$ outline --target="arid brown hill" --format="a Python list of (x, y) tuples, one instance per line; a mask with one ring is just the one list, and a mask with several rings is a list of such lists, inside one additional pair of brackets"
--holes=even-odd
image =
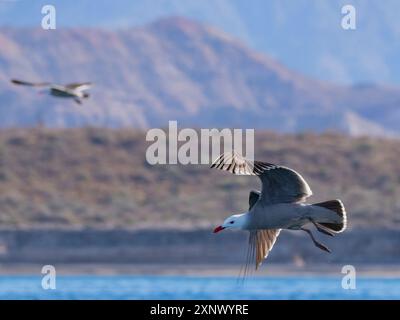
[[(227, 215), (246, 210), (249, 189), (259, 187), (259, 181), (254, 177), (236, 176), (209, 169), (207, 165), (148, 165), (144, 155), (148, 145), (142, 132), (127, 130), (95, 129), (61, 129), (3, 129), (0, 134), (0, 226), (49, 227), (121, 227), (134, 228), (145, 225), (155, 227), (208, 226), (219, 222)], [(400, 141), (371, 138), (354, 138), (333, 134), (312, 134), (282, 135), (259, 131), (256, 135), (256, 144), (260, 149), (256, 156), (260, 159), (289, 166), (301, 172), (309, 182), (315, 194), (310, 200), (315, 202), (333, 198), (342, 198), (347, 208), (350, 226), (380, 227), (385, 226), (399, 227), (400, 193), (400, 164), (399, 159)]]

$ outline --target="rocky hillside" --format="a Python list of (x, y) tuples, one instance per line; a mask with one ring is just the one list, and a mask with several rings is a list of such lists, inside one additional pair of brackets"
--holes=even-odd
[[(206, 165), (149, 165), (144, 157), (148, 146), (143, 132), (121, 129), (67, 129), (61, 130), (37, 129), (3, 129), (0, 134), (0, 226), (4, 228), (15, 227), (65, 228), (88, 227), (99, 228), (118, 227), (123, 228), (210, 227), (220, 222), (228, 215), (246, 210), (249, 190), (260, 187), (256, 177), (234, 176), (228, 173), (212, 170)], [(308, 134), (286, 135), (258, 132), (256, 136), (256, 158), (274, 163), (286, 165), (300, 171), (309, 182), (314, 194), (310, 202), (339, 198), (343, 200), (348, 212), (350, 229), (356, 226), (366, 228), (399, 228), (400, 184), (399, 141), (373, 138), (354, 138), (333, 134)]]
[[(257, 53), (219, 30), (182, 18), (168, 18), (145, 26), (116, 31), (107, 31), (95, 29), (58, 29), (54, 31), (45, 31), (40, 29), (0, 28), (0, 127), (31, 126), (39, 122), (54, 127), (72, 127), (86, 125), (117, 127), (131, 126), (138, 128), (167, 126), (167, 120), (178, 120), (182, 126), (203, 127), (241, 127), (271, 129), (286, 132), (335, 130), (356, 135), (365, 134), (375, 135), (398, 134), (400, 90), (396, 88), (368, 86), (350, 87), (340, 87), (310, 79), (289, 70), (266, 55)], [(71, 101), (56, 99), (38, 94), (30, 88), (16, 87), (9, 83), (9, 78), (19, 78), (32, 81), (43, 80), (60, 82), (93, 81), (96, 85), (88, 102), (80, 106)]]

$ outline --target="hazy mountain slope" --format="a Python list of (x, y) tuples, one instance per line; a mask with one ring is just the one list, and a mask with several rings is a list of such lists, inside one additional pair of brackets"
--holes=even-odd
[[(165, 127), (169, 120), (178, 120), (182, 126), (209, 127), (234, 127), (265, 128), (291, 132), (306, 130), (339, 130), (347, 132), (353, 118), (347, 116), (348, 112), (355, 114), (358, 119), (371, 124), (375, 131), (383, 127), (388, 131), (400, 131), (397, 124), (400, 119), (397, 104), (400, 99), (400, 89), (369, 87), (346, 88), (330, 85), (304, 77), (287, 69), (274, 60), (252, 50), (218, 30), (181, 18), (169, 18), (144, 27), (112, 32), (93, 29), (79, 29), (50, 31), (25, 29), (2, 29), (0, 36), (0, 126), (18, 125), (23, 126), (41, 122), (51, 126), (78, 126), (82, 125), (152, 127)], [(21, 78), (34, 81), (42, 79), (61, 82), (76, 81), (92, 81), (96, 83), (91, 99), (82, 106), (67, 101), (36, 94), (31, 88), (16, 87), (9, 83), (9, 78)], [(365, 124), (360, 134), (372, 132)]]
[[(387, 0), (383, 2), (378, 0), (355, 0), (350, 2), (357, 8), (357, 30), (346, 32), (341, 27), (341, 7), (349, 2), (345, 0), (331, 0), (327, 1), (311, 0), (254, 0), (250, 1), (230, 0), (200, 1), (162, 0), (142, 1), (120, 0), (116, 1), (106, 0), (81, 0), (78, 5), (62, 0), (55, 0), (51, 2), (56, 6), (58, 14), (58, 23), (60, 28), (67, 26), (126, 27), (143, 24), (168, 15), (182, 15), (214, 25), (240, 38), (256, 49), (272, 55), (289, 67), (317, 78), (338, 82), (400, 83), (400, 65), (396, 62), (400, 51), (399, 32), (400, 24), (397, 13), (400, 9), (400, 2), (396, 0)], [(0, 25), (20, 26), (22, 25), (39, 26), (41, 6), (48, 3), (42, 0), (22, 0), (15, 2), (0, 2)]]

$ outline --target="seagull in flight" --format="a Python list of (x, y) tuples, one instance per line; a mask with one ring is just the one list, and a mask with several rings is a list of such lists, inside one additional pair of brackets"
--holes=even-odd
[(312, 232), (306, 225), (313, 225), (319, 232), (332, 236), (345, 230), (347, 225), (347, 220), (345, 208), (341, 200), (336, 199), (318, 203), (310, 204), (305, 203), (306, 199), (312, 195), (310, 187), (301, 175), (292, 169), (282, 166), (260, 161), (251, 161), (234, 152), (221, 154), (210, 167), (230, 172), (239, 175), (254, 175), (260, 178), (262, 185), (262, 191), (251, 190), (249, 196), (249, 208), (247, 212), (230, 216), (219, 226), (214, 229), (214, 233), (227, 229), (238, 229), (250, 231), (249, 244), (245, 269), (245, 275), (251, 261), (255, 260), (255, 269), (257, 270), (263, 261), (268, 255), (276, 241), (281, 229), (298, 230), (304, 231), (309, 235), (315, 246), (324, 251), (331, 252), (329, 248), (316, 240)]
[(63, 85), (55, 84), (47, 82), (37, 82), (37, 83), (18, 80), (12, 78), (11, 82), (14, 84), (35, 87), (45, 87), (49, 89), (49, 94), (56, 97), (71, 98), (77, 103), (80, 104), (82, 103), (82, 99), (88, 98), (90, 93), (86, 92), (92, 87), (92, 83), (88, 82), (76, 83), (71, 83)]

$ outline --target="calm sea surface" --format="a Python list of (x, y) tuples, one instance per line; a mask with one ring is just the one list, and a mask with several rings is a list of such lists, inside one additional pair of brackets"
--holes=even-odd
[(0, 299), (400, 299), (400, 278), (375, 278), (357, 277), (356, 290), (344, 290), (341, 285), (341, 278), (331, 277), (260, 277), (247, 279), (244, 285), (237, 283), (237, 277), (202, 277), (180, 276), (58, 276), (56, 282), (56, 290), (43, 290), (41, 284), (41, 278), (36, 276), (0, 276)]

